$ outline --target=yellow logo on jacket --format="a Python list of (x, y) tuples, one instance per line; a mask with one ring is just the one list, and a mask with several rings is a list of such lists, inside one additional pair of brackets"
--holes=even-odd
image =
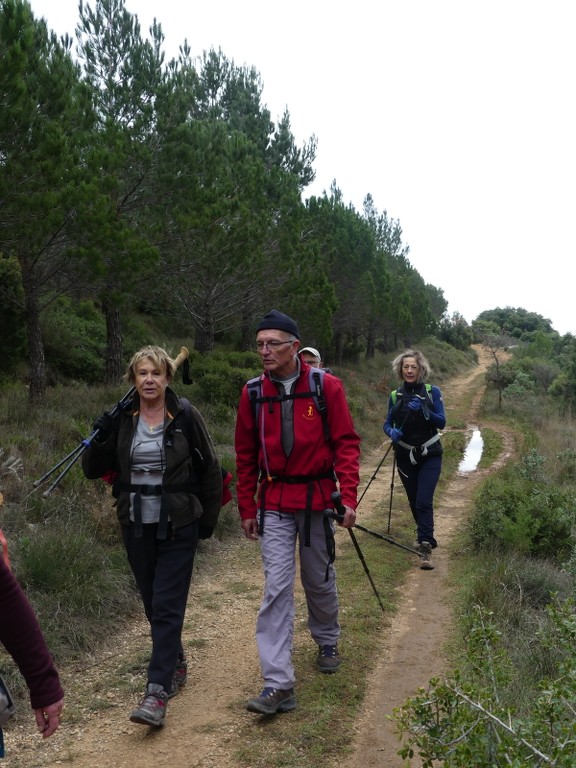
[(307, 420), (314, 420), (316, 417), (317, 413), (313, 403), (314, 402), (310, 402), (307, 407), (304, 413), (304, 418)]

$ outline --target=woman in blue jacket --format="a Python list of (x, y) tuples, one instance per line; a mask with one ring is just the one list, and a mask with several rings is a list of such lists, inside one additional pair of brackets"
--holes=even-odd
[(421, 559), (421, 569), (432, 570), (431, 552), (437, 545), (434, 535), (434, 516), (433, 511), (434, 493), (440, 476), (442, 460), (442, 449), (439, 430), (445, 428), (446, 418), (441, 390), (437, 387), (425, 383), (431, 371), (430, 365), (422, 353), (416, 350), (408, 349), (394, 359), (392, 366), (394, 373), (403, 383), (390, 394), (388, 414), (383, 429), (393, 442), (398, 472), (408, 497), (409, 504), (417, 526), (417, 546)]

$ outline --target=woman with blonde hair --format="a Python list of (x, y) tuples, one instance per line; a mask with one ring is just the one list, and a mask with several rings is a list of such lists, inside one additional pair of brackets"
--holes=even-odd
[(150, 345), (138, 351), (129, 362), (126, 377), (135, 387), (132, 403), (113, 416), (106, 411), (94, 423), (95, 436), (81, 459), (86, 478), (94, 479), (113, 472), (113, 494), (127, 554), (151, 629), (152, 651), (148, 667), (146, 693), (130, 717), (131, 721), (156, 727), (163, 726), (167, 701), (186, 681), (187, 666), (181, 638), (187, 600), (198, 539), (210, 537), (216, 523), (222, 502), (222, 472), (208, 431), (200, 412), (183, 398), (179, 398), (170, 386), (177, 366), (163, 348)]
[(406, 492), (411, 510), (417, 526), (417, 546), (421, 559), (421, 569), (432, 570), (431, 552), (438, 545), (434, 535), (434, 493), (440, 476), (442, 463), (442, 449), (439, 430), (445, 427), (446, 417), (442, 395), (439, 388), (425, 383), (431, 371), (428, 361), (420, 351), (407, 349), (393, 360), (392, 367), (395, 374), (403, 382), (390, 394), (387, 417), (383, 429), (393, 442), (398, 472)]

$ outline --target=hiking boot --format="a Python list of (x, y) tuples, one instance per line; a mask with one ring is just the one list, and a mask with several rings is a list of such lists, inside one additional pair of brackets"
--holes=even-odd
[(186, 658), (178, 659), (177, 665), (172, 680), (172, 685), (170, 693), (168, 695), (168, 699), (173, 698), (186, 683), (187, 677), (187, 662)]
[(421, 560), (420, 564), (420, 568), (424, 570), (431, 570), (435, 568), (431, 561), (431, 556), (432, 548), (429, 542), (424, 541), (419, 544), (418, 550)]
[(317, 662), (318, 670), (323, 673), (328, 673), (328, 674), (336, 672), (341, 662), (339, 654), (336, 645), (325, 645), (319, 647)]
[(141, 701), (138, 706), (130, 715), (130, 720), (135, 723), (156, 727), (160, 727), (164, 725), (164, 721), (168, 695), (161, 685), (155, 684), (148, 684), (146, 694)]
[(248, 711), (266, 715), (272, 715), (278, 712), (284, 712), (292, 710), (296, 707), (296, 700), (293, 688), (287, 689), (277, 689), (270, 687), (265, 687), (259, 696), (250, 700), (245, 704)]

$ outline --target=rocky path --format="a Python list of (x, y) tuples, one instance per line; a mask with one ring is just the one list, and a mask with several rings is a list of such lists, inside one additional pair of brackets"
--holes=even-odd
[[(113, 649), (78, 668), (62, 670), (67, 696), (65, 717), (60, 731), (46, 743), (36, 737), (31, 720), (7, 732), (5, 768), (45, 768), (64, 765), (73, 768), (155, 768), (165, 762), (167, 754), (172, 768), (238, 768), (233, 757), (240, 743), (248, 714), (243, 711), (243, 702), (261, 684), (254, 642), (254, 626), (261, 593), (261, 568), (258, 548), (239, 535), (225, 544), (213, 543), (217, 549), (192, 589), (184, 640), (190, 656), (190, 683), (169, 705), (167, 728), (154, 732), (130, 723), (126, 717), (139, 695), (148, 646), (148, 626), (140, 621), (117, 639)], [(434, 553), (435, 571), (412, 569), (401, 589), (401, 605), (382, 635), (380, 659), (373, 672), (363, 711), (357, 722), (353, 755), (339, 766), (343, 768), (366, 768), (404, 765), (396, 753), (400, 747), (386, 716), (442, 670), (442, 651), (451, 629), (450, 595), (447, 580), (450, 570), (450, 541), (470, 507), (472, 493), (483, 472), (455, 475), (442, 497), (437, 499), (436, 516), (437, 537), (441, 545)], [(477, 425), (477, 406), (482, 393), (485, 367), (491, 361), (482, 356), (480, 365), (464, 377), (451, 381), (447, 409), (474, 390), (475, 394), (467, 421)], [(385, 470), (378, 472), (362, 503), (365, 510), (389, 493), (391, 479)], [(379, 448), (363, 468), (366, 479), (371, 477), (383, 453)], [(505, 434), (505, 449), (498, 462), (506, 461), (512, 451), (512, 437)], [(196, 646), (198, 636), (204, 640)]]

